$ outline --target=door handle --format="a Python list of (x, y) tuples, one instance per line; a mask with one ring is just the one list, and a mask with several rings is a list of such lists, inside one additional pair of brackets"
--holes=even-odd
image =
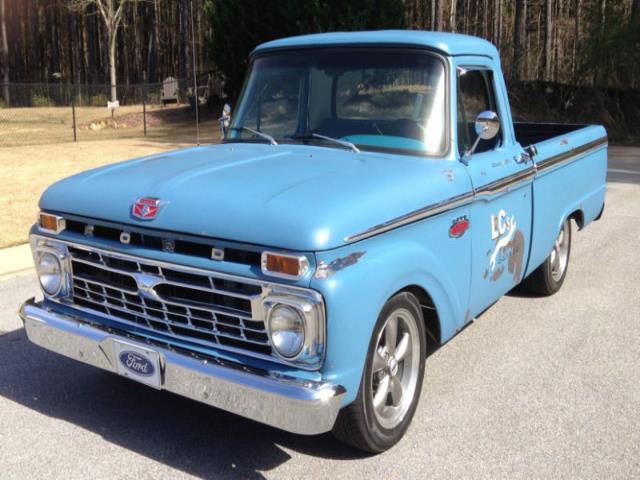
[(532, 163), (533, 159), (530, 154), (526, 152), (522, 152), (514, 157), (514, 161), (518, 164), (523, 164), (525, 165), (531, 161)]
[(519, 164), (527, 164), (529, 161), (533, 162), (534, 157), (537, 155), (538, 151), (535, 145), (530, 145), (525, 148), (523, 152), (515, 156), (514, 157), (514, 161)]

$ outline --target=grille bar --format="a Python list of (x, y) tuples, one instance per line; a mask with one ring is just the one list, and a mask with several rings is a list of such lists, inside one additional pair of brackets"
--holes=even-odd
[(273, 353), (265, 325), (260, 300), (265, 294), (261, 284), (230, 279), (224, 275), (213, 272), (195, 272), (190, 269), (139, 258), (129, 257), (74, 246), (69, 248), (72, 273), (72, 302), (79, 308), (107, 316), (113, 320), (173, 337), (179, 340), (272, 358)]
[[(206, 305), (199, 305), (190, 305), (187, 307), (197, 310), (205, 310), (215, 314), (217, 313), (221, 314), (235, 316), (247, 320), (254, 320), (251, 315), (245, 312), (228, 308), (218, 308)], [(94, 285), (119, 292), (125, 294), (135, 294), (138, 292), (124, 289), (98, 281), (87, 278), (84, 276), (75, 275), (73, 280), (79, 280)], [(168, 305), (183, 306), (187, 306), (186, 304), (173, 301), (165, 298), (162, 303)]]
[[(211, 277), (204, 277), (210, 279), (210, 287), (206, 287), (195, 284), (187, 284), (182, 282), (178, 282), (167, 279), (163, 272), (163, 267), (158, 267), (159, 271), (159, 276), (163, 277), (163, 283), (166, 284), (178, 286), (187, 286), (193, 289), (221, 294), (238, 298), (248, 299), (250, 300), (254, 297), (250, 295), (236, 293), (232, 291), (217, 289)], [(73, 261), (81, 263), (105, 270), (120, 274), (125, 273), (129, 271), (113, 268), (105, 264), (103, 259), (105, 255), (99, 254), (102, 262), (94, 262), (79, 258), (73, 257)], [(139, 267), (134, 272), (143, 272)]]
[[(200, 321), (214, 323), (224, 326), (231, 327), (237, 327), (237, 325), (226, 323), (218, 319), (215, 323), (209, 318), (205, 318), (194, 313), (195, 308), (187, 308), (187, 315), (184, 317), (188, 320), (190, 318), (196, 321)], [(104, 293), (101, 295), (112, 302), (119, 302), (123, 304), (125, 309), (130, 305), (134, 306), (133, 311), (137, 305), (122, 299), (122, 297), (117, 298), (113, 296)], [(75, 284), (74, 287), (74, 291), (81, 292), (79, 296), (89, 301), (91, 301), (90, 294), (94, 292), (87, 288), (84, 288)], [(150, 315), (155, 314), (157, 318), (162, 318), (167, 311), (145, 305), (144, 309), (148, 312), (151, 312)], [(264, 332), (264, 329), (254, 328), (246, 325), (246, 322), (241, 322), (242, 328), (247, 331), (258, 333)], [(160, 317), (157, 316), (159, 313)]]

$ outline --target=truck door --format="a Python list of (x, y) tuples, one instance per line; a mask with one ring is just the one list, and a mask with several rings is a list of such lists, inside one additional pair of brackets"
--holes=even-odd
[[(522, 148), (515, 142), (509, 107), (503, 82), (496, 88), (497, 83), (492, 70), (487, 66), (476, 65), (457, 68), (457, 113), (458, 147), (461, 160), (466, 164), (474, 188), (474, 199), (470, 212), (472, 239), (472, 259), (470, 313), (476, 316), (522, 280), (528, 256), (532, 217), (532, 191), (533, 169), (531, 163), (523, 163)], [(476, 140), (477, 136), (474, 126), (477, 115), (484, 111), (497, 112), (501, 128), (492, 140), (480, 140), (473, 154), (465, 156)]]

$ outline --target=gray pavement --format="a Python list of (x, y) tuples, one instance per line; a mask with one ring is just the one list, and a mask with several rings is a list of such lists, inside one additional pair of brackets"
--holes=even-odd
[(34, 478), (97, 479), (108, 478), (296, 478), (637, 478), (640, 471), (640, 178), (640, 149), (612, 148), (607, 206), (603, 219), (575, 235), (569, 273), (562, 291), (550, 298), (535, 298), (516, 292), (505, 297), (451, 341), (428, 358), (422, 398), (410, 431), (397, 448), (376, 457), (365, 457), (334, 442), (331, 436), (305, 437), (291, 435), (79, 364), (30, 345), (15, 314), (20, 301), (38, 292), (32, 272), (0, 281), (0, 479)]

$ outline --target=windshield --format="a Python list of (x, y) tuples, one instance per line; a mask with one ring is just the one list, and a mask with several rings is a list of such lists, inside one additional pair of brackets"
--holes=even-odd
[(437, 56), (422, 52), (403, 50), (357, 49), (335, 49), (311, 49), (271, 53), (259, 56), (254, 61), (229, 132), (228, 141), (267, 141), (252, 130), (264, 133), (281, 143), (305, 142), (340, 148), (346, 148), (333, 139), (354, 144), (363, 149), (386, 149), (441, 156), (446, 148), (445, 70), (443, 62)]

